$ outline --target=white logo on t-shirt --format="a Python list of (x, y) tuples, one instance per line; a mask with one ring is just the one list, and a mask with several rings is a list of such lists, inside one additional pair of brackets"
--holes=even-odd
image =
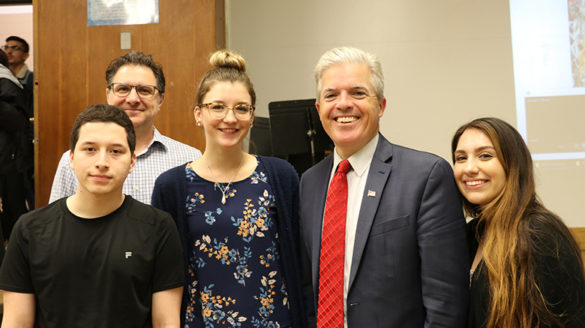
[(127, 259), (132, 256), (132, 252), (130, 251), (126, 251), (125, 254), (125, 258)]

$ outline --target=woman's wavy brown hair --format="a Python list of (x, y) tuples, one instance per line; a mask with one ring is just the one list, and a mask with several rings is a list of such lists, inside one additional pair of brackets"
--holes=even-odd
[(558, 327), (563, 327), (561, 315), (551, 312), (535, 278), (535, 259), (540, 253), (540, 248), (536, 241), (549, 232), (534, 228), (536, 220), (546, 225), (547, 230), (552, 229), (561, 234), (570, 244), (583, 268), (579, 247), (568, 229), (558, 217), (543, 206), (536, 195), (532, 161), (530, 153), (523, 139), (513, 126), (497, 118), (479, 118), (459, 127), (452, 140), (452, 153), (454, 154), (461, 136), (467, 129), (477, 129), (486, 134), (492, 142), (497, 156), (505, 171), (506, 181), (502, 191), (488, 204), (482, 206), (474, 205), (463, 198), (465, 215), (479, 219), (478, 226), (483, 228), (483, 259), (485, 267), (477, 270), (487, 270), (490, 288), (490, 301), (487, 328), (537, 327), (542, 324)]

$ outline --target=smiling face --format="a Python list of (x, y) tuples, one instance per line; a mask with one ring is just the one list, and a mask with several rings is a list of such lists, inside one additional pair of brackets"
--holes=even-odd
[[(208, 108), (196, 106), (194, 110), (194, 114), (196, 121), (200, 122), (204, 129), (206, 140), (206, 149), (213, 149), (213, 147), (224, 147), (228, 148), (236, 146), (240, 147), (243, 140), (246, 136), (253, 123), (253, 114), (248, 118), (237, 118), (232, 110), (228, 109), (224, 118), (215, 118)], [(251, 105), (252, 100), (247, 88), (243, 83), (239, 82), (220, 81), (215, 83), (204, 96), (202, 102), (203, 104), (214, 103), (220, 103), (232, 108), (236, 105), (241, 104)]]
[(459, 140), (454, 155), (454, 175), (459, 189), (463, 196), (471, 203), (477, 205), (486, 205), (497, 197), (502, 191), (506, 182), (506, 175), (505, 170), (497, 156), (496, 151), (490, 138), (481, 130), (471, 128), (464, 131)]
[(345, 63), (332, 66), (324, 71), (321, 78), (321, 89), (319, 93), (319, 99), (316, 105), (323, 126), (326, 132), (335, 144), (338, 154), (343, 158), (348, 158), (368, 143), (377, 133), (379, 129), (379, 119), (383, 115), (386, 104), (386, 98), (378, 99), (370, 82), (371, 72), (366, 65), (359, 63)]
[[(136, 88), (132, 88), (130, 94), (125, 97), (116, 96), (111, 88), (106, 88), (108, 104), (117, 106), (121, 108), (127, 113), (138, 133), (140, 131), (150, 130), (154, 125), (154, 120), (159, 111), (164, 99), (164, 95), (161, 95), (157, 89), (153, 98), (148, 99), (141, 97), (137, 94)], [(111, 83), (125, 83), (133, 86), (140, 85), (148, 85), (157, 86), (157, 81), (153, 72), (149, 67), (136, 65), (124, 65), (118, 69), (112, 79)]]
[(123, 184), (128, 174), (132, 171), (135, 161), (135, 155), (131, 153), (128, 143), (125, 128), (113, 122), (90, 122), (82, 125), (79, 130), (79, 137), (74, 150), (70, 152), (70, 164), (78, 180), (78, 193), (87, 193), (95, 195), (106, 195), (121, 194)]

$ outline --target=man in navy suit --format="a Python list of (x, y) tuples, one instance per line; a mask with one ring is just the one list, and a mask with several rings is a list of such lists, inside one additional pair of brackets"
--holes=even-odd
[[(316, 105), (323, 127), (335, 144), (335, 152), (303, 174), (300, 187), (301, 235), (307, 273), (306, 282), (311, 281), (311, 287), (306, 289), (308, 303), (313, 305), (314, 316), (319, 313), (320, 258), (325, 204), (330, 181), (338, 164), (343, 160), (349, 160), (351, 168), (347, 175), (348, 194), (345, 228), (345, 256), (343, 266), (343, 303), (344, 323), (345, 328), (378, 327), (446, 327), (451, 328), (464, 327), (466, 321), (469, 278), (464, 219), (458, 194), (450, 165), (438, 156), (392, 144), (379, 133), (379, 121), (385, 110), (386, 100), (383, 94), (384, 84), (381, 66), (376, 57), (359, 49), (344, 47), (330, 50), (321, 57), (315, 68), (318, 95)], [(319, 322), (318, 327), (328, 327)]]

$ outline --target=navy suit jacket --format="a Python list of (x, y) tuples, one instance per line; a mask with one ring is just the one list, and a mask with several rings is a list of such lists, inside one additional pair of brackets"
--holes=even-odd
[[(391, 144), (381, 134), (368, 175), (357, 225), (346, 306), (348, 327), (393, 327), (408, 328), (435, 327), (458, 328), (466, 325), (469, 280), (465, 225), (459, 194), (456, 187), (450, 165), (438, 156)], [(319, 276), (319, 260), (323, 215), (333, 158), (331, 154), (303, 174), (300, 187), (301, 234), (305, 267), (306, 299), (313, 308), (309, 311), (316, 313), (317, 307)]]

